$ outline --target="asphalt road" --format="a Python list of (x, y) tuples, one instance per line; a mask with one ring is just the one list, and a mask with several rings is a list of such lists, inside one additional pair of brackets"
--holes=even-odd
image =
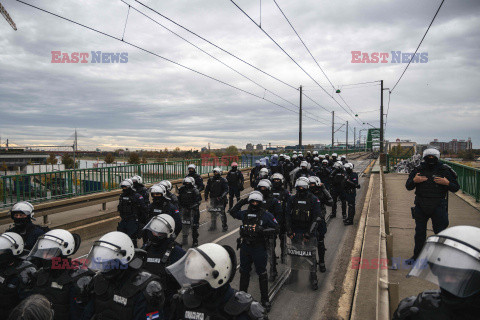
[[(341, 217), (340, 203), (338, 203), (337, 218), (328, 219), (328, 230), (325, 241), (327, 250), (325, 257), (327, 272), (322, 274), (318, 272), (319, 287), (318, 291), (312, 291), (307, 282), (294, 284), (283, 284), (273, 300), (272, 309), (269, 315), (269, 319), (299, 319), (326, 318), (321, 315), (312, 313), (316, 310), (328, 310), (327, 302), (338, 284), (341, 288), (341, 283), (334, 283), (339, 280), (338, 274), (345, 270), (338, 263), (338, 257), (342, 254), (350, 254), (350, 247), (346, 241), (356, 231), (356, 226), (344, 226)], [(201, 215), (199, 233), (199, 244), (213, 242), (223, 245), (228, 245), (236, 249), (236, 240), (239, 235), (239, 228), (241, 221), (234, 219), (227, 213), (229, 230), (222, 233), (221, 227), (214, 232), (208, 232), (210, 216), (206, 209), (206, 205), (204, 201), (201, 206)], [(360, 177), (361, 188), (357, 191), (357, 202), (356, 206), (357, 218), (361, 210), (367, 187), (362, 185), (369, 180)], [(251, 276), (249, 291), (256, 300), (260, 300), (258, 278), (253, 268)], [(84, 255), (88, 252), (95, 239), (90, 239), (83, 242), (76, 256)], [(355, 166), (355, 171), (361, 173), (371, 160), (364, 160), (350, 160)], [(289, 270), (279, 262), (277, 267), (279, 275)], [(232, 283), (233, 288), (238, 288), (239, 277), (238, 272)], [(242, 193), (243, 198), (253, 189), (247, 188)], [(327, 207), (327, 217), (329, 217), (331, 209)], [(279, 245), (277, 239), (277, 255), (279, 255)], [(270, 288), (276, 285), (279, 277), (276, 282), (270, 284)], [(218, 218), (217, 226), (221, 226), (220, 218)], [(237, 259), (239, 264), (239, 250), (237, 250)], [(181, 240), (180, 234), (177, 240)], [(191, 242), (191, 235), (189, 241)]]

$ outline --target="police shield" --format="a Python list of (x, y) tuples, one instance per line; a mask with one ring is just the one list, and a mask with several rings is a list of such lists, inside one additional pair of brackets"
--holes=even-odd
[(219, 200), (215, 198), (214, 198), (212, 200), (211, 198), (210, 204), (207, 206), (207, 210), (211, 213), (211, 215), (216, 217), (217, 216), (222, 213), (222, 212), (224, 208), (224, 201)]
[(290, 239), (287, 240), (286, 250), (287, 260), (287, 265), (293, 270), (306, 270), (310, 271), (315, 270), (316, 266), (317, 248), (316, 246), (317, 242), (316, 238), (311, 238), (307, 241), (305, 243), (303, 238), (297, 237), (292, 240)]

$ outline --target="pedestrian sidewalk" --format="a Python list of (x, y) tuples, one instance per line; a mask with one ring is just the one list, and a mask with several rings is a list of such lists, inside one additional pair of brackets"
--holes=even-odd
[[(393, 248), (390, 260), (398, 263), (398, 269), (392, 269), (387, 266), (387, 259), (379, 261), (380, 253), (379, 239), (380, 235), (380, 221), (381, 205), (380, 175), (373, 170), (371, 199), (366, 199), (366, 212), (364, 230), (359, 225), (359, 231), (356, 238), (363, 239), (361, 252), (357, 257), (352, 255), (349, 268), (355, 269), (358, 273), (356, 277), (356, 282), (350, 319), (375, 319), (379, 308), (377, 301), (379, 297), (379, 283), (378, 279), (381, 269), (388, 269), (388, 283), (398, 283), (398, 296), (399, 300), (409, 296), (416, 295), (424, 290), (439, 289), (436, 285), (415, 277), (405, 278), (411, 267), (404, 262), (413, 255), (415, 223), (411, 216), (410, 208), (413, 206), (414, 192), (406, 190), (405, 185), (408, 175), (392, 173), (385, 174), (385, 181), (387, 208), (389, 215), (390, 234), (393, 238)], [(450, 192), (449, 197), (449, 226), (468, 225), (480, 227), (480, 211), (458, 196)], [(427, 236), (434, 234), (430, 220), (427, 229)], [(398, 305), (398, 301), (391, 300), (392, 304)], [(396, 295), (391, 291), (390, 300)], [(380, 168), (378, 165), (375, 171), (380, 172)]]
[[(389, 173), (385, 175), (388, 204), (388, 210), (390, 214), (390, 232), (393, 236), (393, 258), (404, 261), (413, 255), (415, 223), (411, 216), (410, 208), (414, 205), (414, 191), (407, 191), (404, 185), (409, 175)], [(448, 207), (449, 227), (461, 225), (468, 225), (480, 227), (480, 211), (455, 194), (449, 193), (449, 203)], [(416, 295), (420, 292), (430, 289), (438, 289), (438, 287), (429, 282), (424, 281), (414, 277), (406, 278), (410, 267), (402, 263), (397, 270), (389, 270), (389, 282), (399, 282), (399, 296), (400, 300), (411, 295)], [(427, 237), (434, 234), (430, 220), (427, 227)]]

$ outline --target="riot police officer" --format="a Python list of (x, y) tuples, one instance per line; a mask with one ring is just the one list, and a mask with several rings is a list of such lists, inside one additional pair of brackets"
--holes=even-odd
[(307, 153), (305, 157), (305, 161), (306, 161), (311, 164), (313, 161), (313, 157), (311, 151), (307, 151)]
[(292, 157), (292, 161), (294, 168), (299, 167), (301, 161), (298, 159), (298, 155), (297, 154), (293, 154)]
[(414, 276), (431, 282), (439, 286), (441, 290), (433, 290), (425, 291), (416, 296), (407, 297), (401, 301), (393, 316), (393, 320), (455, 320), (469, 320), (478, 319), (480, 312), (480, 262), (478, 258), (480, 254), (479, 228), (471, 226), (456, 226), (444, 230), (435, 235), (429, 237), (419, 255), (417, 261), (406, 277)]
[[(279, 232), (279, 226), (273, 214), (265, 210), (263, 202), (264, 200), (262, 193), (258, 191), (253, 191), (248, 198), (244, 199), (237, 203), (230, 211), (232, 217), (242, 221), (242, 225), (240, 228), (240, 237), (237, 241), (237, 248), (240, 247), (240, 290), (247, 292), (250, 280), (250, 274), (252, 267), (252, 262), (255, 266), (255, 269), (259, 277), (259, 284), (261, 296), (261, 302), (268, 312), (271, 306), (268, 295), (268, 279), (266, 267), (268, 258), (267, 246), (268, 238)], [(249, 204), (247, 210), (241, 210), (242, 206)]]
[(142, 177), (137, 175), (137, 176), (132, 177), (131, 179), (133, 183), (133, 189), (142, 196), (144, 200), (146, 205), (148, 206), (150, 203), (148, 191), (148, 189), (144, 186)]
[(121, 232), (113, 231), (102, 236), (92, 247), (86, 259), (88, 268), (96, 273), (89, 285), (91, 297), (90, 303), (84, 315), (84, 319), (129, 320), (159, 319), (165, 297), (159, 277), (141, 269), (146, 259), (145, 251), (134, 248), (134, 244), (128, 236)]
[(320, 216), (321, 220), (318, 225), (317, 232), (317, 243), (318, 255), (319, 271), (323, 273), (326, 272), (325, 260), (325, 253), (326, 249), (324, 239), (327, 231), (326, 216), (326, 206), (332, 206), (333, 200), (330, 194), (325, 186), (317, 176), (310, 176), (309, 179), (309, 191), (311, 192), (320, 200), (321, 212)]
[(328, 161), (329, 167), (330, 165), (330, 155), (329, 154), (325, 154), (324, 157), (324, 159)]
[(166, 196), (167, 194), (165, 187), (162, 185), (155, 185), (150, 188), (150, 193), (152, 198), (152, 202), (148, 208), (148, 212), (145, 223), (143, 225), (152, 218), (160, 214), (167, 214), (171, 216), (175, 221), (175, 228), (174, 232), (176, 237), (182, 230), (182, 218), (180, 213), (177, 207), (173, 205), (170, 199)]
[(156, 185), (162, 185), (165, 187), (166, 191), (166, 196), (176, 208), (177, 207), (179, 206), (178, 197), (173, 193), (172, 192), (172, 185), (170, 181), (166, 180), (162, 180)]
[(26, 285), (28, 284), (29, 278), (36, 270), (35, 266), (22, 258), (24, 251), (24, 243), (23, 239), (19, 234), (12, 232), (7, 232), (0, 235), (0, 319), (6, 319), (13, 308), (20, 303), (21, 298), (20, 294), (24, 291)]
[[(274, 197), (271, 190), (272, 188), (272, 183), (269, 179), (264, 179), (259, 181), (256, 190), (262, 193), (263, 197), (263, 207), (269, 212), (273, 214), (278, 224), (281, 225), (282, 221), (282, 207), (281, 202), (278, 198)], [(278, 274), (276, 266), (277, 264), (276, 260), (277, 258), (275, 253), (276, 239), (277, 234), (273, 234), (268, 240), (268, 246), (270, 261), (270, 272), (269, 281), (273, 282), (276, 278)]]
[(317, 170), (316, 176), (319, 177), (322, 182), (325, 186), (328, 192), (330, 189), (330, 179), (331, 171), (329, 167), (329, 163), (327, 159), (323, 159), (325, 160), (322, 160), (322, 164), (318, 171)]
[(204, 195), (207, 202), (210, 195), (210, 203), (211, 209), (215, 208), (221, 210), (215, 212), (211, 210), (211, 223), (209, 231), (213, 231), (216, 230), (216, 225), (218, 212), (220, 212), (223, 233), (228, 230), (227, 219), (225, 211), (226, 203), (227, 199), (226, 197), (229, 191), (228, 183), (226, 179), (220, 176), (222, 172), (220, 168), (217, 167), (213, 169), (213, 177), (210, 177), (208, 180)]
[(279, 173), (283, 175), (283, 167), (279, 160), (277, 155), (273, 155), (271, 160), (270, 167), (270, 174)]
[(261, 168), (260, 167), (260, 160), (256, 160), (255, 163), (255, 167), (252, 168), (249, 175), (250, 182), (250, 186), (253, 187), (254, 183), (254, 182), (257, 178), (259, 172)]
[[(309, 179), (305, 177), (301, 177), (295, 182), (296, 194), (290, 197), (290, 200), (287, 205), (286, 219), (287, 235), (295, 242), (299, 242), (308, 243), (317, 236), (317, 232), (318, 224), (321, 223), (321, 211), (320, 200), (310, 192), (308, 192), (309, 184)], [(312, 290), (318, 290), (318, 282), (315, 262), (310, 271), (310, 279)]]
[(93, 275), (93, 273), (83, 268), (79, 268), (79, 263), (72, 261), (70, 257), (80, 248), (81, 239), (78, 234), (73, 234), (66, 230), (60, 229), (54, 229), (39, 237), (35, 245), (29, 254), (28, 259), (33, 260), (38, 260), (42, 262), (42, 267), (32, 276), (33, 285), (32, 289), (27, 292), (30, 294), (40, 294), (44, 296), (51, 302), (53, 307), (55, 320), (66, 320), (79, 319), (85, 307), (86, 301), (82, 298), (84, 297), (86, 288), (84, 284), (89, 282)]
[(345, 185), (346, 175), (345, 170), (341, 162), (337, 162), (333, 165), (333, 169), (330, 178), (331, 182), (330, 191), (333, 201), (331, 217), (336, 217), (337, 207), (337, 202), (340, 198), (343, 219), (347, 218), (346, 217), (346, 202)]
[(204, 190), (205, 188), (203, 181), (203, 180), (200, 175), (196, 172), (196, 168), (195, 164), (189, 164), (187, 168), (189, 173), (188, 174), (187, 176), (193, 177), (195, 180), (195, 184), (197, 188), (200, 192)]
[(311, 170), (315, 176), (320, 169), (321, 167), (321, 165), (319, 157), (314, 157), (311, 166)]
[(434, 233), (436, 234), (448, 227), (448, 200), (447, 202), (448, 191), (453, 192), (457, 192), (460, 187), (457, 181), (456, 173), (448, 166), (439, 162), (440, 153), (437, 149), (430, 148), (423, 151), (423, 162), (411, 172), (406, 182), (407, 191), (415, 189), (415, 206), (412, 213), (416, 225), (415, 230), (415, 243), (414, 252), (411, 261), (416, 259), (422, 248), (426, 238), (426, 229), (428, 220), (431, 218)]
[(14, 221), (14, 225), (7, 230), (7, 232), (13, 232), (19, 234), (22, 238), (24, 242), (24, 250), (31, 250), (36, 242), (39, 236), (43, 235), (45, 232), (49, 231), (49, 227), (43, 227), (33, 224), (32, 222), (34, 214), (34, 209), (33, 205), (26, 201), (22, 201), (17, 203), (12, 207), (11, 212), (11, 217)]
[[(142, 249), (147, 252), (147, 260), (143, 268), (153, 274), (159, 276), (165, 295), (166, 301), (163, 312), (167, 320), (170, 314), (170, 307), (174, 294), (180, 289), (179, 285), (171, 275), (166, 272), (166, 267), (178, 261), (185, 255), (185, 251), (175, 243), (174, 238), (175, 222), (173, 218), (166, 214), (161, 214), (151, 219), (144, 229), (147, 233), (148, 240)], [(184, 179), (192, 179), (190, 176)]]
[(295, 173), (295, 177), (294, 180), (296, 181), (301, 177), (307, 177), (314, 175), (312, 171), (308, 169), (308, 165), (309, 165), (307, 161), (302, 161), (300, 166), (300, 170), (299, 170)]
[(137, 246), (137, 238), (140, 233), (141, 224), (145, 224), (147, 217), (147, 207), (143, 198), (140, 194), (136, 193), (133, 187), (133, 183), (130, 179), (126, 179), (119, 185), (122, 189), (119, 199), (119, 203), (117, 207), (119, 213), (122, 220), (118, 223), (117, 230), (126, 233), (132, 240), (135, 246)]
[(200, 214), (199, 207), (201, 203), (202, 199), (201, 195), (197, 188), (196, 188), (194, 179), (191, 177), (186, 177), (183, 181), (183, 186), (178, 190), (179, 194), (179, 198), (178, 196), (182, 218), (182, 228), (183, 232), (182, 245), (187, 245), (190, 228), (192, 232), (192, 246), (197, 246), (199, 233), (198, 234)]
[(257, 177), (252, 187), (255, 189), (260, 181), (264, 179), (269, 179), (270, 173), (268, 169), (266, 168), (261, 168)]
[(340, 158), (340, 160), (344, 166), (346, 163), (348, 163), (348, 160), (347, 160), (345, 155), (342, 155)]
[(172, 319), (226, 319), (249, 320), (259, 320), (266, 319), (264, 309), (258, 302), (254, 301), (251, 295), (245, 292), (234, 290), (230, 285), (236, 273), (236, 257), (235, 252), (231, 247), (208, 243), (195, 248), (190, 248), (181, 260), (167, 267), (168, 272), (173, 275), (183, 289), (174, 298)]
[(330, 168), (331, 166), (333, 169), (334, 164), (338, 161), (338, 157), (337, 153), (333, 153), (331, 157), (331, 159), (329, 159)]
[(290, 193), (284, 186), (284, 177), (280, 174), (275, 174), (271, 176), (272, 186), (272, 194), (274, 198), (278, 199), (281, 203), (281, 207), (282, 209), (280, 217), (277, 220), (280, 229), (279, 234), (281, 253), (281, 262), (285, 264), (286, 244), (286, 231), (285, 220), (286, 206), (290, 197)]
[(347, 162), (344, 166), (346, 171), (345, 178), (345, 198), (348, 205), (348, 215), (344, 217), (344, 221), (343, 221), (345, 225), (352, 225), (355, 214), (356, 189), (359, 189), (360, 187), (358, 179), (358, 174), (355, 172), (353, 172), (353, 164)]
[(284, 179), (284, 187), (289, 189), (290, 192), (292, 189), (292, 185), (291, 181), (290, 176), (291, 171), (295, 168), (293, 162), (292, 164), (290, 156), (285, 157), (285, 162), (283, 166), (284, 175), (283, 173)]
[(243, 191), (244, 187), (243, 188), (244, 182), (244, 177), (241, 171), (238, 170), (238, 165), (236, 162), (232, 162), (231, 170), (227, 173), (226, 178), (228, 183), (229, 191), (229, 208), (230, 210), (233, 206), (233, 201), (235, 196), (236, 197), (237, 203), (240, 199), (240, 192)]

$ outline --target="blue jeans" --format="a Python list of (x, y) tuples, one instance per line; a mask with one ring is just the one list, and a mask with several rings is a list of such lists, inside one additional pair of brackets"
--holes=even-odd
[(240, 249), (240, 272), (246, 274), (250, 274), (252, 267), (252, 262), (255, 266), (256, 274), (260, 275), (266, 273), (266, 269), (268, 257), (267, 249), (265, 245), (262, 244), (258, 245), (249, 245), (243, 242)]
[(432, 219), (432, 224), (434, 233), (437, 234), (447, 228), (449, 224), (447, 208), (447, 201), (443, 199), (440, 204), (436, 207), (431, 216), (427, 215), (417, 204), (415, 207), (414, 216), (416, 225), (415, 228), (415, 237), (414, 235), (415, 242), (414, 255), (415, 257), (419, 255), (426, 239), (426, 235), (427, 223), (430, 218)]

